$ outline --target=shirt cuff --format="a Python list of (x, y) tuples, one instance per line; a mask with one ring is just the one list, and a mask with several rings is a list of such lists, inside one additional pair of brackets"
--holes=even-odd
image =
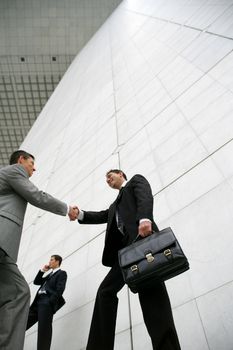
[(83, 210), (79, 210), (79, 213), (77, 219), (81, 221), (84, 219), (84, 211)]
[(151, 220), (147, 218), (142, 218), (144, 219), (140, 219), (139, 223), (145, 222), (148, 221), (151, 223)]

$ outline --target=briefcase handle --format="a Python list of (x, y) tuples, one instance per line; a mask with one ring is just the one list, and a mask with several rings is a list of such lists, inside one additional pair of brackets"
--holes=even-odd
[[(132, 243), (135, 243), (139, 237), (141, 238), (139, 239), (143, 239), (148, 237), (151, 235), (149, 235), (145, 237), (140, 236), (140, 233), (139, 235), (138, 233), (135, 239), (134, 239)], [(156, 232), (152, 230), (151, 234), (157, 233)]]

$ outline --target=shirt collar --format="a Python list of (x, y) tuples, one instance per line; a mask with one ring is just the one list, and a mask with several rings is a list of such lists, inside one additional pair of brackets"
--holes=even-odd
[(52, 270), (52, 272), (53, 274), (62, 268), (59, 267)]
[(128, 181), (126, 179), (122, 184), (121, 188), (120, 189), (125, 187)]

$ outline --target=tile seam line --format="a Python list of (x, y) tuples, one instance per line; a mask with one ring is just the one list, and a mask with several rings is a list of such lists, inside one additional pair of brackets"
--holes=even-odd
[(155, 197), (162, 192), (167, 188), (174, 184), (176, 182), (181, 178), (187, 174), (199, 165), (204, 162), (208, 159), (210, 158), (216, 153), (227, 145), (233, 141), (233, 138), (230, 139), (222, 145), (213, 151), (207, 156), (202, 159), (194, 165), (188, 169), (188, 170), (184, 172), (175, 179), (168, 184), (166, 185), (160, 190), (153, 195)]
[(208, 339), (207, 332), (205, 328), (202, 316), (198, 306), (198, 299), (195, 299), (195, 303), (196, 307), (200, 322), (202, 326), (203, 331), (207, 346), (208, 346), (209, 350), (211, 350)]
[(220, 34), (212, 32), (211, 31), (199, 28), (185, 24), (180, 23), (175, 21), (170, 20), (154, 16), (145, 14), (135, 11), (127, 9), (126, 10), (126, 11), (137, 14), (138, 15), (146, 17), (157, 20), (163, 22), (170, 23), (178, 26), (183, 27), (197, 31), (202, 33), (206, 33), (214, 36), (223, 38), (229, 40), (233, 40), (233, 38)]
[[(118, 124), (117, 106), (116, 97), (116, 89), (114, 75), (113, 55), (112, 49), (113, 50), (111, 42), (111, 37), (109, 23), (108, 25), (108, 29), (107, 34), (108, 32), (109, 48), (111, 64), (111, 72), (113, 91), (113, 96), (114, 110), (113, 117), (115, 122), (116, 140), (116, 148), (114, 149), (119, 149), (121, 142), (120, 143), (120, 138)], [(119, 151), (114, 154), (117, 154), (117, 158), (119, 170), (121, 168), (121, 164), (120, 153)], [(114, 150), (112, 154), (113, 156), (114, 152)]]
[(177, 305), (174, 307), (172, 307), (173, 310), (177, 309), (182, 306), (187, 304), (191, 302), (189, 301), (194, 301), (196, 302), (203, 297), (206, 296), (211, 293), (216, 291), (221, 288), (231, 284), (233, 283), (232, 279), (231, 281), (226, 282), (221, 285), (218, 286), (209, 290), (208, 291), (198, 295), (199, 296), (196, 296), (189, 300), (183, 303), (181, 303)]

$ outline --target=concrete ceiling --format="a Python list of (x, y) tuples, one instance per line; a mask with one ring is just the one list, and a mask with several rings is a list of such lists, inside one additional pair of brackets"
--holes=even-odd
[(105, 21), (122, 0), (0, 0), (0, 167), (7, 164), (11, 153), (19, 147), (50, 96), (74, 58)]

